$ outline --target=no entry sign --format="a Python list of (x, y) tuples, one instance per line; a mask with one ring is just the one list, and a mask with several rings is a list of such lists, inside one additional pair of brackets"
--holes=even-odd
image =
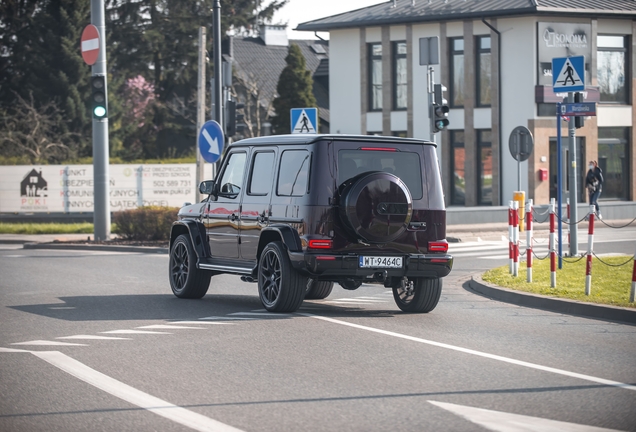
[(93, 65), (97, 60), (100, 48), (100, 41), (98, 29), (94, 25), (90, 24), (84, 28), (81, 38), (81, 50), (82, 56), (85, 62), (89, 65)]

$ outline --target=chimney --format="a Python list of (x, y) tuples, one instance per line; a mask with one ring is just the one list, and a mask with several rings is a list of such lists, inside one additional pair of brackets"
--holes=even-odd
[(267, 46), (288, 46), (287, 25), (272, 25), (264, 24), (260, 26), (260, 37)]

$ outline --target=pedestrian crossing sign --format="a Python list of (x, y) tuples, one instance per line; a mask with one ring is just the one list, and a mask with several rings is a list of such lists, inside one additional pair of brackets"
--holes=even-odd
[(306, 133), (311, 134), (316, 134), (318, 126), (317, 119), (317, 108), (293, 108), (290, 110), (291, 120), (291, 133), (294, 134)]
[(582, 91), (585, 90), (585, 56), (574, 56), (576, 57), (552, 58), (553, 86), (554, 93)]

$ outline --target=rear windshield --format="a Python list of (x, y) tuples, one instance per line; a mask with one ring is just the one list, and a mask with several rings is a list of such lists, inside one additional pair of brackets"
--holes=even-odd
[(338, 183), (339, 185), (348, 179), (364, 172), (371, 171), (383, 171), (396, 175), (406, 184), (410, 191), (413, 199), (421, 199), (423, 195), (422, 188), (422, 171), (419, 154), (411, 152), (389, 151), (357, 150), (340, 150), (338, 153)]

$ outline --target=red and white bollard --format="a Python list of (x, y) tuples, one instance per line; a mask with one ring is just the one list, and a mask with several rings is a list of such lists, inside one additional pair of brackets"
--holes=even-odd
[(532, 239), (533, 235), (532, 218), (532, 214), (533, 200), (529, 199), (527, 204), (526, 221), (526, 239), (527, 243), (526, 248), (527, 275), (527, 282), (530, 283), (532, 282)]
[(549, 213), (550, 225), (549, 245), (550, 251), (550, 267), (551, 275), (550, 279), (552, 288), (556, 288), (556, 246), (555, 223), (555, 199), (553, 198), (550, 203), (550, 215)]
[(636, 255), (635, 253), (634, 258), (632, 280), (630, 296), (630, 302), (635, 302), (636, 298)]
[(513, 272), (513, 226), (512, 228), (513, 222), (513, 201), (509, 201), (508, 217), (509, 251), (509, 273), (512, 274)]
[(519, 264), (519, 210), (519, 202), (514, 200), (513, 205), (513, 220), (512, 218), (513, 226), (513, 243), (512, 247), (513, 249), (513, 276), (516, 277), (518, 276)]
[(585, 294), (589, 296), (591, 293), (591, 282), (592, 256), (593, 246), (594, 224), (594, 207), (592, 204), (590, 207), (588, 231), (588, 247), (586, 261), (586, 269), (585, 290)]
[(567, 212), (567, 233), (568, 251), (570, 248), (570, 201), (568, 197), (567, 200), (567, 208), (566, 206)]

